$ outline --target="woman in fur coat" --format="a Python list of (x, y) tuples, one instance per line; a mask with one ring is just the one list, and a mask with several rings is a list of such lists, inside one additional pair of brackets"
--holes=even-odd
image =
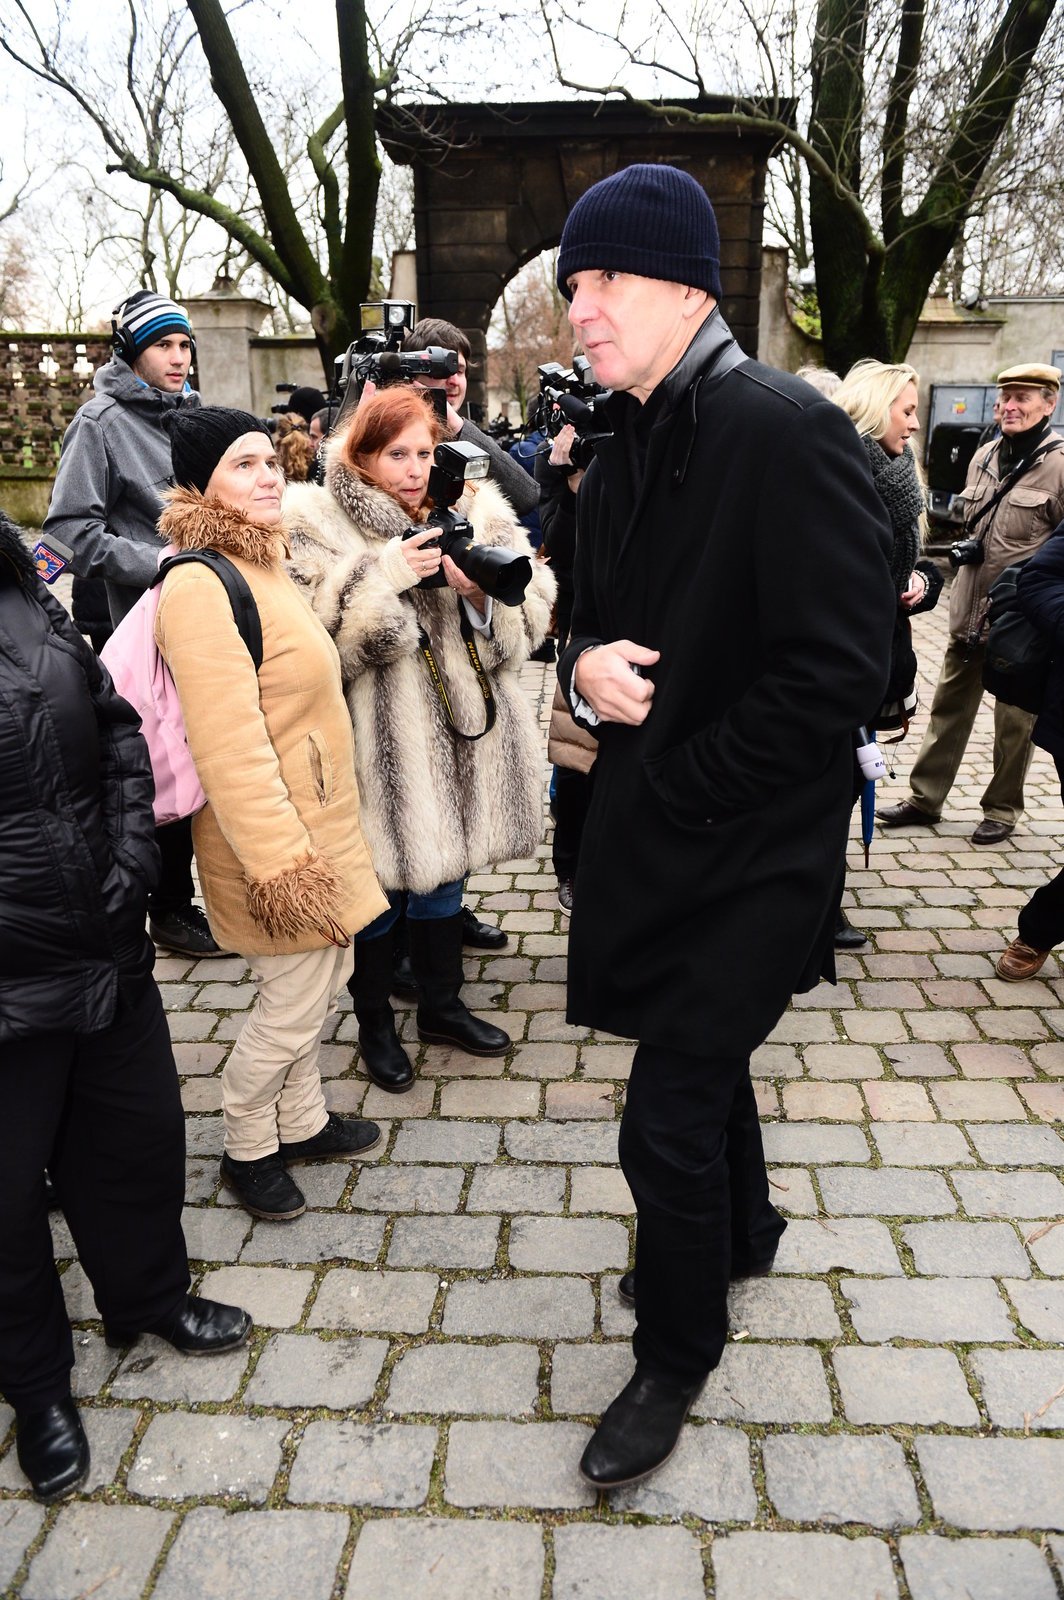
[(203, 407), (180, 415), (172, 433), (174, 489), (160, 521), (160, 533), (179, 551), (213, 548), (228, 557), (250, 588), (261, 624), (263, 652), (258, 672), (238, 629), (226, 590), (214, 572), (201, 563), (179, 564), (163, 578), (156, 620), (156, 640), (177, 686), (190, 751), (208, 803), (192, 819), (195, 853), (209, 921), (221, 947), (244, 955), (256, 980), (256, 999), (222, 1073), (225, 1140), (221, 1177), (252, 1215), (284, 1221), (305, 1211), (305, 1198), (287, 1170), (289, 1163), (356, 1156), (377, 1144), (380, 1130), (371, 1122), (339, 1119), (326, 1110), (318, 1066), (319, 1032), (352, 968), (351, 937), (386, 908), (361, 834), (350, 730), (336, 652), (322, 626), (284, 572), (281, 497), (284, 482), (266, 425), (244, 411)]
[[(441, 430), (430, 403), (415, 389), (396, 385), (362, 402), (347, 432), (328, 446), (325, 487), (293, 486), (285, 504), (291, 552), (289, 569), (337, 644), (353, 726), (363, 827), (377, 875), (391, 902), (390, 911), (358, 935), (352, 991), (362, 1060), (370, 1079), (393, 1093), (410, 1089), (414, 1073), (396, 1035), (391, 1005), (392, 934), (401, 892), (407, 892), (407, 928), (412, 965), (419, 989), (418, 1038), (489, 1056), (503, 1055), (512, 1043), (504, 1031), (473, 1016), (461, 1001), (462, 891), (465, 874), (490, 862), (531, 855), (542, 836), (543, 757), (533, 711), (520, 683), (519, 669), (547, 632), (556, 584), (548, 569), (536, 563), (524, 601), (512, 607), (487, 598), (436, 545), (436, 528), (403, 537), (430, 512), (429, 475)], [(477, 541), (532, 555), (506, 498), (491, 483), (470, 484), (454, 510), (470, 520)], [(495, 723), (486, 733), (487, 689), (495, 706)], [(443, 570), (444, 586), (420, 587)]]

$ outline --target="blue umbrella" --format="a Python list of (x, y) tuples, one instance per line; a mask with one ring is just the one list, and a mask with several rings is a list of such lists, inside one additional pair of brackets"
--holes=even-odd
[(861, 789), (861, 812), (862, 838), (866, 868), (868, 867), (870, 846), (874, 835), (876, 781), (886, 775), (886, 765), (875, 739), (875, 732), (862, 727), (856, 732), (857, 758), (864, 779)]

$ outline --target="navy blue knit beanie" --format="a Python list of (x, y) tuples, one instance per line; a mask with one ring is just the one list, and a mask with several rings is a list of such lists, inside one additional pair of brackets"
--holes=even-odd
[(573, 298), (566, 282), (573, 273), (587, 269), (620, 271), (702, 288), (719, 300), (721, 296), (719, 231), (712, 206), (702, 186), (684, 170), (667, 165), (637, 164), (627, 167), (595, 184), (575, 203), (563, 230), (557, 268), (558, 289), (567, 300)]

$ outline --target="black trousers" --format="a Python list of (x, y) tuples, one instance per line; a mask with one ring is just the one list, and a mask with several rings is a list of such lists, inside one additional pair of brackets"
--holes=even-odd
[(94, 1034), (46, 1034), (4, 1045), (0, 1053), (0, 1092), (5, 1113), (0, 1120), (0, 1390), (17, 1412), (26, 1413), (58, 1402), (69, 1396), (73, 1345), (58, 1273), (54, 1263), (43, 1177), (47, 1167), (104, 1321), (139, 1330), (169, 1315), (182, 1304), (190, 1283), (181, 1215), (185, 1187), (183, 1114), (169, 1033), (157, 987), (148, 977), (133, 981), (111, 1027)]
[(552, 862), (555, 875), (559, 880), (575, 878), (582, 835), (590, 803), (594, 777), (594, 767), (588, 774), (560, 766), (555, 771), (555, 790), (553, 806), (555, 825), (552, 843)]
[[(1064, 940), (1064, 867), (1051, 880), (1039, 887), (1019, 913), (1018, 930), (1019, 938), (1036, 950), (1049, 950)], [(1064, 799), (1064, 763), (1054, 757), (1062, 794)]]
[(620, 1163), (637, 1206), (635, 1358), (645, 1369), (686, 1384), (697, 1382), (719, 1364), (727, 1333), (727, 1292), (731, 1271), (770, 1255), (787, 1224), (770, 1202), (761, 1133), (748, 1060), (704, 1058), (641, 1043), (635, 1054), (620, 1131)]
[(191, 867), (193, 858), (192, 818), (184, 818), (156, 828), (155, 835), (161, 858), (161, 875), (158, 885), (149, 898), (149, 911), (152, 916), (161, 916), (188, 906), (192, 901), (194, 889)]

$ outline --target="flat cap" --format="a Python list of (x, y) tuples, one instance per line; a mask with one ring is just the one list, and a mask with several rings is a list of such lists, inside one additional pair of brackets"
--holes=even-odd
[(1037, 363), (1024, 363), (1004, 370), (998, 374), (996, 381), (998, 387), (1009, 385), (1023, 385), (1053, 388), (1059, 390), (1061, 385), (1061, 371), (1055, 366)]

